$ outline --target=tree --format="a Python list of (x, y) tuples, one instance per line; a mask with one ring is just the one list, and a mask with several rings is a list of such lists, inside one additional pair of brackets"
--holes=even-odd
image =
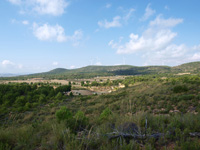
[(55, 98), (58, 100), (62, 100), (63, 96), (61, 92), (59, 92), (56, 96)]
[(26, 103), (27, 102), (25, 98), (25, 96), (21, 96), (17, 97), (17, 98), (15, 102), (15, 106), (18, 107), (23, 107)]
[(76, 122), (75, 124), (75, 128), (76, 130), (80, 130), (84, 128), (88, 125), (88, 119), (83, 112), (79, 110), (75, 115), (74, 117)]
[(46, 96), (43, 94), (42, 93), (39, 97), (39, 103), (44, 103), (48, 100), (46, 100)]
[(84, 81), (81, 81), (81, 86), (84, 86)]
[(57, 111), (56, 114), (56, 118), (58, 121), (59, 122), (64, 121), (64, 120), (68, 122), (71, 122), (73, 117), (72, 112), (66, 107), (64, 106), (60, 108), (61, 109)]
[(103, 111), (100, 115), (99, 120), (101, 121), (108, 120), (111, 115), (112, 115), (112, 111), (107, 107), (107, 108), (103, 110)]
[(57, 88), (56, 88), (55, 92), (56, 90), (56, 94), (60, 92), (62, 93), (66, 92), (71, 91), (71, 85), (64, 85), (66, 86), (61, 86)]

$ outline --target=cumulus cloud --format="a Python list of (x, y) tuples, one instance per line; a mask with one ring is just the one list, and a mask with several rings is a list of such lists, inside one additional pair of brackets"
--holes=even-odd
[(25, 12), (28, 10), (32, 10), (30, 11), (35, 12), (39, 14), (46, 15), (44, 14), (56, 16), (62, 15), (65, 11), (65, 8), (70, 4), (64, 0), (22, 0), (7, 0), (13, 4), (18, 5), (20, 5), (20, 12), (26, 13)]
[(184, 44), (176, 45), (178, 44), (171, 44), (164, 49), (159, 51), (157, 51), (153, 53), (147, 53), (144, 57), (146, 60), (146, 64), (161, 65), (159, 64), (168, 65), (175, 65), (182, 64), (187, 62), (196, 61), (200, 61), (200, 55), (199, 50), (200, 52), (200, 47), (197, 49), (192, 48), (194, 47), (190, 47)]
[[(118, 42), (110, 41), (109, 44), (112, 48), (117, 49), (117, 53), (120, 54), (128, 54), (133, 53), (139, 51), (143, 51), (147, 50), (152, 51), (160, 50), (164, 48), (170, 44), (175, 37), (176, 37), (177, 33), (173, 32), (172, 32), (170, 27), (174, 27), (176, 25), (180, 24), (182, 21), (182, 19), (177, 19), (173, 18), (167, 19), (161, 18), (160, 14), (155, 20), (151, 21), (148, 28), (143, 32), (141, 36), (137, 35), (138, 34), (131, 33), (129, 37), (129, 41), (127, 43), (123, 44), (122, 44)], [(165, 22), (165, 25), (162, 24)]]
[(143, 56), (146, 61), (145, 62), (146, 65), (160, 65), (160, 64), (164, 65), (168, 65), (181, 64), (185, 62), (187, 62), (190, 60), (187, 58), (191, 57), (187, 54), (188, 48), (186, 45), (182, 44), (181, 45), (171, 44), (162, 49), (158, 51), (150, 52), (148, 52), (145, 54)]
[(173, 43), (173, 41), (177, 35), (177, 33), (172, 31), (172, 28), (183, 22), (183, 19), (179, 18), (171, 18), (165, 19), (162, 15), (158, 15), (154, 20), (150, 21), (148, 26), (146, 30), (140, 35), (132, 33), (131, 33), (129, 37), (129, 41), (124, 43), (120, 40), (116, 42), (112, 39), (108, 44), (112, 49), (116, 49), (117, 53), (120, 54), (127, 54), (138, 53), (142, 52), (142, 59), (146, 60), (145, 64), (153, 65), (166, 64), (168, 65), (179, 64), (186, 62), (193, 61), (199, 61), (200, 59), (200, 45), (189, 47), (188, 46), (184, 44), (180, 44), (178, 45)]
[(53, 26), (46, 24), (39, 26), (38, 24), (34, 23), (33, 26), (33, 33), (35, 36), (37, 38), (42, 41), (51, 41), (64, 42), (66, 41), (66, 37), (65, 32), (63, 27), (57, 24), (58, 25)]
[[(132, 15), (135, 10), (136, 9), (131, 8), (127, 10), (122, 9), (123, 11), (123, 15), (117, 16), (113, 17), (112, 21), (108, 21), (107, 19), (101, 20), (103, 21), (98, 21), (98, 23), (99, 27), (109, 29), (109, 28), (120, 27), (130, 19)], [(100, 29), (96, 30), (96, 31), (100, 31), (98, 30)]]
[(116, 16), (116, 18), (115, 16), (111, 22), (110, 20), (110, 22), (105, 19), (104, 21), (99, 21), (98, 23), (99, 27), (102, 27), (108, 29), (109, 28), (116, 27), (120, 27), (121, 26), (120, 19), (121, 21), (121, 17), (120, 16)]
[(67, 41), (73, 42), (72, 43), (72, 45), (75, 46), (75, 47), (80, 45), (80, 41), (81, 41), (83, 37), (83, 33), (82, 30), (76, 30), (72, 36), (67, 36)]
[(11, 23), (14, 24), (18, 24), (29, 25), (29, 21), (27, 20), (19, 21), (21, 20), (11, 19)]
[(150, 22), (150, 26), (154, 27), (167, 28), (174, 27), (179, 24), (183, 22), (183, 19), (179, 18), (174, 18), (164, 19), (162, 15), (158, 15), (155, 20), (154, 20)]
[(63, 27), (59, 25), (58, 24), (53, 26), (48, 24), (39, 25), (36, 23), (34, 23), (33, 26), (33, 33), (36, 38), (42, 41), (49, 41), (66, 42), (71, 42), (73, 46), (79, 46), (81, 41), (83, 37), (83, 33), (82, 30), (76, 30), (73, 35), (69, 36), (66, 35)]
[(4, 68), (9, 68), (22, 69), (23, 67), (23, 65), (21, 64), (17, 64), (9, 60), (4, 60), (1, 62), (1, 66)]
[(151, 4), (148, 4), (145, 10), (145, 14), (143, 16), (140, 20), (142, 21), (146, 21), (147, 20), (153, 15), (157, 12), (151, 8)]
[(176, 37), (177, 33), (172, 32), (169, 27), (173, 27), (178, 24), (182, 22), (182, 19), (177, 19), (173, 18), (167, 19), (161, 18), (160, 14), (156, 19), (150, 22), (149, 26), (143, 33), (141, 37), (140, 36), (133, 33), (130, 34), (130, 38), (129, 42), (124, 45), (119, 47), (118, 52), (119, 53), (132, 53), (137, 51), (146, 50), (151, 50), (153, 51), (162, 49), (165, 47)]
[(22, 1), (20, 0), (8, 0), (9, 2), (15, 5), (17, 5), (21, 4)]
[(154, 20), (150, 21), (148, 26), (146, 30), (140, 35), (132, 33), (130, 34), (128, 42), (124, 43), (120, 40), (116, 42), (112, 39), (108, 44), (112, 49), (116, 49), (118, 54), (127, 54), (138, 53), (142, 52), (142, 57), (140, 58), (145, 60), (145, 65), (161, 65), (159, 64), (168, 65), (174, 65), (192, 61), (200, 61), (200, 45), (195, 45), (197, 46), (190, 47), (184, 44), (174, 44), (173, 41), (174, 39), (177, 35), (177, 33), (172, 31), (172, 28), (183, 22), (183, 19), (179, 18), (171, 18), (165, 19), (162, 15), (158, 15)]
[(193, 52), (193, 55), (190, 57), (191, 61), (200, 61), (200, 45), (196, 45), (194, 46), (189, 50)]
[(192, 61), (200, 61), (200, 53), (197, 53), (193, 54), (193, 56), (191, 58)]
[(33, 5), (33, 10), (34, 10), (40, 14), (50, 14), (56, 16), (61, 15), (63, 14), (65, 9), (68, 5), (68, 3), (64, 0), (35, 0), (34, 7)]
[(6, 67), (6, 66), (10, 65), (14, 65), (14, 63), (8, 60), (3, 60), (2, 63), (2, 65)]

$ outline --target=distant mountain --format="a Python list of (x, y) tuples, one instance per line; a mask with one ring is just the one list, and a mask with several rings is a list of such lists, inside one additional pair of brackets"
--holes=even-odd
[(67, 72), (69, 70), (62, 68), (56, 68), (58, 69), (54, 69), (48, 72), (42, 74), (61, 74)]
[(11, 77), (18, 76), (20, 75), (8, 73), (3, 73), (5, 74), (0, 74), (0, 77)]
[(189, 62), (191, 63), (186, 63), (178, 66), (172, 67), (172, 71), (175, 72), (183, 72), (188, 73), (186, 72), (195, 73), (199, 73), (200, 71), (200, 62)]
[(85, 78), (89, 78), (99, 76), (105, 76), (124, 75), (138, 75), (157, 74), (168, 74), (187, 73), (200, 73), (200, 62), (190, 62), (192, 63), (187, 63), (177, 66), (173, 67), (165, 66), (142, 66), (142, 67), (126, 65), (112, 66), (89, 66), (76, 69), (74, 69), (68, 70), (70, 69), (59, 68), (52, 70), (48, 72), (34, 74), (23, 76), (20, 77), (25, 78), (32, 78), (37, 77), (48, 78), (67, 79)]
[(0, 77), (15, 77), (28, 75), (31, 73), (22, 73), (18, 74), (6, 73), (0, 73)]

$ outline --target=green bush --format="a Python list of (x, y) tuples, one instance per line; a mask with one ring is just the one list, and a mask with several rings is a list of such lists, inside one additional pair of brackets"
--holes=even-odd
[(6, 143), (0, 142), (0, 150), (11, 150), (12, 149), (10, 145)]
[(200, 144), (198, 140), (196, 139), (194, 140), (186, 141), (185, 143), (185, 141), (181, 143), (181, 145), (180, 149), (183, 150), (199, 150), (200, 148)]
[(71, 121), (73, 117), (72, 113), (69, 109), (64, 106), (60, 108), (61, 109), (56, 112), (56, 117), (59, 122), (66, 120), (67, 121)]
[(85, 128), (88, 124), (89, 123), (88, 119), (82, 111), (79, 111), (75, 114), (74, 118), (76, 123), (75, 124), (75, 128), (76, 132), (77, 130), (81, 130)]
[(188, 90), (188, 88), (184, 85), (178, 85), (173, 88), (173, 92), (176, 93), (187, 92)]
[(58, 92), (58, 93), (55, 98), (57, 99), (55, 100), (62, 100), (63, 96), (61, 92)]
[(112, 111), (107, 107), (107, 108), (103, 110), (103, 111), (100, 115), (99, 120), (101, 121), (108, 120), (111, 115), (112, 115)]
[(43, 94), (42, 93), (39, 97), (39, 103), (41, 104), (46, 102), (47, 100), (45, 95)]

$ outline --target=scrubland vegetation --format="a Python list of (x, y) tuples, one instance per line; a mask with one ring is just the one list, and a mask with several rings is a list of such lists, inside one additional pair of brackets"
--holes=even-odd
[(84, 149), (90, 150), (97, 149), (146, 149), (178, 149), (189, 149), (196, 150), (200, 149), (200, 79), (199, 75), (168, 76), (146, 75), (140, 76), (130, 76), (123, 80), (119, 80), (111, 81), (90, 83), (85, 81), (82, 85), (83, 87), (94, 86), (116, 86), (120, 84), (125, 85), (125, 87), (109, 94), (82, 96), (83, 95), (75, 96), (66, 93), (71, 91), (71, 84), (64, 86), (57, 85), (57, 88), (53, 88), (50, 84), (21, 84), (13, 83), (0, 85), (0, 149), (4, 150), (19, 150), (26, 149), (41, 150), (46, 149), (59, 150)]

